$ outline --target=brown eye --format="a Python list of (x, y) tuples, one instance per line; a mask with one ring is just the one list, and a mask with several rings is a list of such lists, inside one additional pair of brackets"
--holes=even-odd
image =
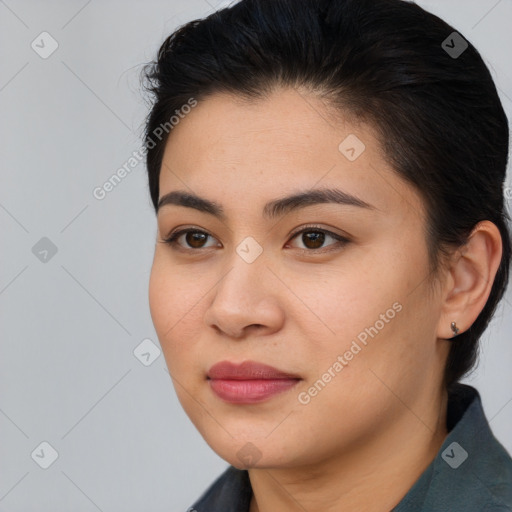
[(208, 237), (207, 233), (200, 232), (192, 232), (190, 231), (184, 234), (186, 243), (191, 247), (196, 248), (201, 248), (206, 241)]
[[(300, 240), (302, 247), (298, 247), (304, 251), (313, 252), (319, 249), (330, 247), (334, 248), (343, 246), (350, 241), (348, 239), (324, 229), (312, 226), (303, 229), (292, 236), (292, 239)], [(324, 244), (330, 239), (334, 241), (325, 245)]]
[(302, 232), (302, 241), (307, 248), (314, 249), (320, 248), (323, 244), (325, 240), (325, 233), (316, 231), (311, 231), (307, 232)]
[[(183, 229), (172, 234), (167, 238), (162, 241), (172, 247), (176, 247), (185, 250), (196, 250), (205, 248), (209, 248), (216, 245), (216, 239), (207, 233), (203, 231), (195, 229)], [(205, 245), (210, 237), (214, 243), (213, 245)]]

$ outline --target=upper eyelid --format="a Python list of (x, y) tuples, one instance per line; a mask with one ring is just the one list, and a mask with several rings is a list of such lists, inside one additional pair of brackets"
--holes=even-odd
[(323, 227), (316, 225), (312, 224), (314, 225), (308, 225), (302, 226), (296, 230), (294, 230), (290, 233), (289, 237), (294, 237), (299, 234), (305, 231), (310, 230), (312, 231), (316, 229), (316, 230), (324, 232), (331, 235), (335, 237), (348, 238), (348, 235), (342, 234), (337, 233), (328, 228)]

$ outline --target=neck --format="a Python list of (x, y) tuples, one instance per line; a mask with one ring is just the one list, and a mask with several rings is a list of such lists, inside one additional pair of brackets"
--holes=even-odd
[(368, 512), (387, 512), (396, 506), (436, 456), (448, 433), (446, 427), (447, 395), (444, 391), (438, 402), (432, 409), (428, 418), (420, 418), (404, 406), (404, 414), (385, 430), (381, 430), (372, 438), (360, 443), (357, 449), (337, 453), (329, 459), (313, 465), (289, 468), (249, 469), (249, 476), (253, 491), (250, 512), (271, 512), (277, 510), (285, 510), (289, 512), (303, 512), (307, 510), (321, 510), (325, 512), (344, 510), (364, 510)]

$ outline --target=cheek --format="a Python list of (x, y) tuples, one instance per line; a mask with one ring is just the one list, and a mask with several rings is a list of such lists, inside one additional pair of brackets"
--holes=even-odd
[(186, 268), (167, 261), (165, 249), (157, 248), (151, 271), (149, 283), (149, 303), (151, 314), (158, 332), (166, 333), (179, 328), (181, 321), (189, 315), (194, 315), (194, 305), (198, 303), (209, 288), (204, 277), (199, 271), (193, 272)]
[(162, 264), (159, 263), (157, 257), (155, 257), (150, 276), (149, 285), (149, 303), (150, 311), (153, 323), (161, 343), (163, 343), (165, 335), (174, 325), (177, 311), (176, 306), (179, 306), (175, 292), (177, 283), (172, 277), (172, 272), (166, 272)]
[(168, 363), (175, 362), (177, 357), (182, 358), (193, 354), (194, 340), (200, 339), (198, 334), (203, 324), (200, 317), (201, 299), (206, 299), (205, 295), (210, 287), (206, 284), (204, 279), (194, 278), (188, 273), (175, 266), (171, 268), (165, 265), (161, 257), (155, 257), (149, 281), (149, 304), (152, 320), (165, 356)]
[[(375, 265), (363, 262), (358, 268), (343, 266), (332, 266), (318, 271), (312, 270), (299, 276), (295, 276), (293, 289), (294, 295), (300, 300), (295, 300), (293, 308), (302, 314), (293, 316), (301, 325), (301, 329), (315, 345), (315, 350), (322, 346), (322, 338), (327, 347), (334, 342), (336, 350), (343, 349), (353, 338), (378, 321), (381, 328), (379, 317), (392, 307), (400, 295), (396, 282), (386, 281), (385, 273), (379, 274)], [(391, 318), (395, 316), (395, 310), (391, 310), (387, 315)]]
[(294, 308), (302, 313), (294, 316), (300, 330), (309, 341), (309, 361), (315, 361), (316, 373), (323, 373), (335, 362), (338, 356), (346, 353), (349, 367), (365, 369), (374, 366), (385, 369), (404, 359), (408, 361), (416, 352), (421, 357), (422, 345), (419, 341), (418, 333), (429, 331), (430, 318), (425, 305), (418, 302), (425, 294), (425, 286), (421, 284), (421, 256), (411, 258), (415, 251), (411, 247), (401, 252), (396, 244), (380, 249), (378, 256), (361, 254), (356, 265), (332, 266), (317, 271), (313, 270), (295, 280), (294, 292), (301, 300)]

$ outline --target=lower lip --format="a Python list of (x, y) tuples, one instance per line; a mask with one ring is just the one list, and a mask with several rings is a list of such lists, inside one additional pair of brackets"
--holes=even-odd
[(239, 404), (250, 404), (264, 401), (295, 386), (300, 379), (291, 379), (239, 380), (217, 379), (209, 379), (210, 386), (213, 391), (218, 397), (227, 402)]

